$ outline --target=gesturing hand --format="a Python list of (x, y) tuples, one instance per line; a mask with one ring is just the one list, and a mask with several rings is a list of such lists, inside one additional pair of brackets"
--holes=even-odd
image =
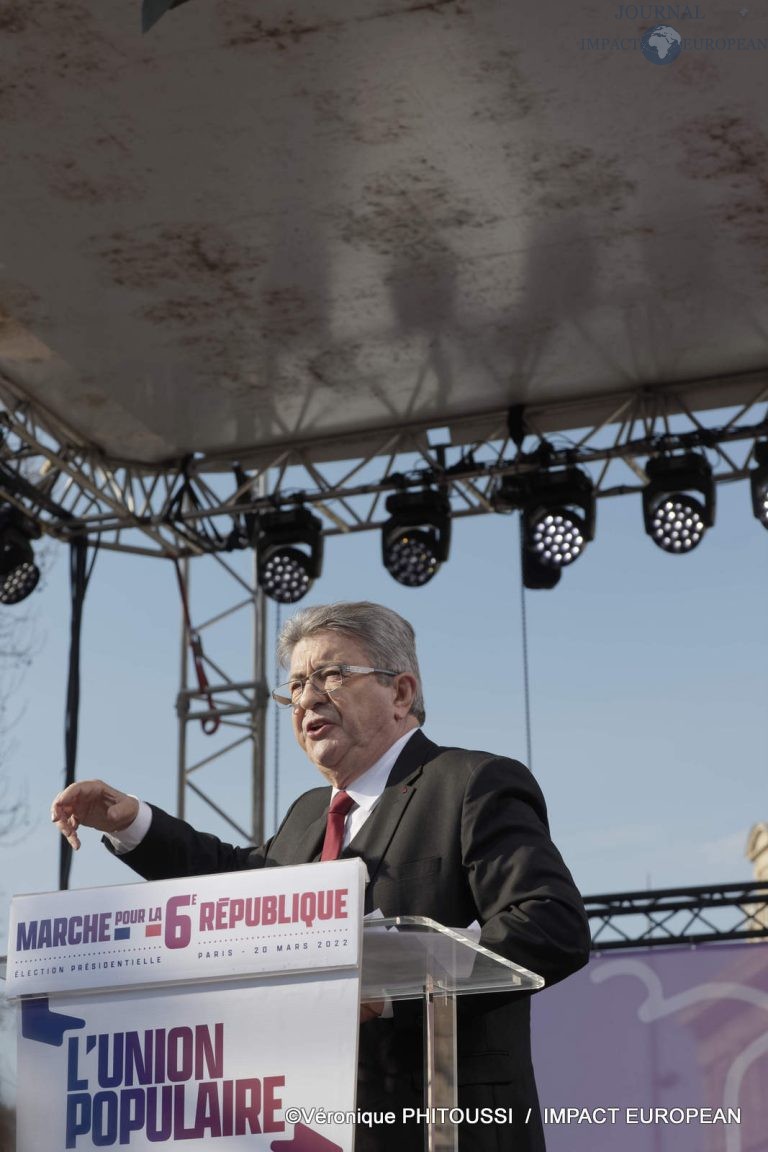
[(80, 781), (69, 786), (55, 797), (51, 806), (51, 818), (75, 851), (80, 848), (80, 841), (76, 831), (81, 825), (109, 833), (118, 833), (130, 825), (138, 814), (139, 804), (137, 799), (113, 788), (101, 780)]

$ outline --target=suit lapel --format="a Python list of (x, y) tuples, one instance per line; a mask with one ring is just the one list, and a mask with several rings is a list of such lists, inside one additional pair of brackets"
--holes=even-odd
[(325, 833), (327, 817), (325, 810), (320, 817), (309, 825), (304, 835), (298, 855), (297, 863), (310, 863), (319, 859)]
[(301, 864), (311, 863), (319, 859), (325, 833), (327, 812), (330, 801), (331, 788), (314, 790), (312, 807), (308, 815), (308, 822), (298, 830), (291, 826), (291, 838), (290, 845), (286, 846), (287, 858), (281, 860), (281, 863)]
[(401, 752), (391, 772), (379, 802), (359, 832), (342, 853), (342, 857), (359, 856), (365, 860), (369, 874), (369, 884), (373, 883), (399, 824), (416, 790), (423, 766), (437, 751), (437, 746), (427, 739), (420, 730), (416, 730)]

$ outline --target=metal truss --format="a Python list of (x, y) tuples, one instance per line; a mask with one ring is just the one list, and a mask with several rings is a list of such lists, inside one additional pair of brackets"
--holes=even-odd
[[(706, 409), (706, 387), (656, 386), (600, 398), (600, 419), (596, 424), (567, 435), (590, 410), (589, 403), (537, 405), (451, 421), (450, 428), (438, 429), (424, 423), (315, 441), (300, 441), (240, 456), (238, 464), (222, 456), (196, 456), (155, 466), (109, 460), (56, 418), (40, 409), (0, 375), (0, 495), (26, 511), (49, 534), (65, 540), (83, 534), (104, 548), (168, 558), (227, 552), (250, 545), (245, 516), (300, 505), (310, 507), (321, 519), (325, 536), (375, 530), (384, 522), (383, 497), (390, 492), (436, 484), (448, 497), (453, 518), (493, 513), (493, 492), (501, 478), (575, 464), (589, 471), (600, 499), (640, 491), (645, 483), (644, 461), (657, 453), (696, 449), (707, 454), (717, 484), (747, 478), (756, 439), (768, 436), (768, 417), (760, 408), (768, 399), (768, 376), (743, 378), (733, 395), (749, 396), (737, 410)], [(723, 403), (723, 381), (714, 381), (711, 399)]]
[[(109, 459), (64, 422), (34, 402), (0, 372), (0, 500), (22, 509), (46, 534), (64, 541), (85, 536), (91, 546), (184, 562), (198, 556), (218, 565), (227, 586), (217, 603), (189, 614), (184, 624), (182, 673), (177, 705), (179, 720), (178, 811), (183, 815), (191, 792), (242, 838), (261, 843), (264, 823), (265, 603), (252, 571), (244, 577), (243, 564), (253, 565), (252, 519), (265, 512), (304, 505), (320, 517), (325, 537), (379, 529), (385, 520), (384, 497), (390, 492), (436, 486), (448, 497), (452, 518), (494, 513), (494, 492), (501, 479), (569, 465), (587, 469), (600, 499), (640, 491), (645, 483), (644, 461), (657, 453), (697, 449), (707, 454), (717, 484), (747, 478), (756, 440), (768, 436), (768, 417), (760, 408), (768, 399), (768, 373), (682, 385), (640, 388), (620, 394), (485, 413), (451, 421), (448, 429), (424, 422), (260, 449), (233, 457), (200, 455), (155, 465)], [(249, 615), (251, 644), (248, 668), (227, 672), (215, 656), (215, 632), (237, 613)], [(251, 795), (235, 794), (221, 760), (246, 758), (249, 769), (236, 774)], [(189, 654), (196, 644), (207, 682), (191, 684)], [(733, 395), (741, 404), (723, 416), (723, 404)], [(182, 582), (188, 599), (190, 566), (186, 566)], [(199, 730), (206, 732), (205, 748), (197, 745)]]
[[(177, 567), (184, 610), (182, 627), (181, 680), (176, 705), (178, 728), (177, 815), (187, 819), (190, 793), (224, 823), (223, 835), (236, 833), (238, 840), (258, 844), (264, 841), (266, 716), (269, 699), (266, 666), (266, 601), (256, 583), (254, 558), (239, 557), (237, 565), (216, 554), (191, 566), (186, 560)], [(200, 584), (206, 603), (192, 594), (195, 590), (189, 574), (202, 575), (200, 565), (209, 565), (205, 581)], [(231, 666), (233, 645), (228, 641), (227, 629), (235, 633), (237, 655), (247, 654), (244, 664), (236, 669)]]
[(768, 940), (768, 881), (754, 881), (746, 883), (611, 894), (587, 897), (585, 902), (592, 927), (592, 949), (598, 952), (635, 948), (751, 940)]

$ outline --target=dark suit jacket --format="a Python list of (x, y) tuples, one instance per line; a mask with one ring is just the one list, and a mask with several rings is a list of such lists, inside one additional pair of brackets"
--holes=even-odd
[[(448, 926), (463, 927), (478, 919), (482, 926), (481, 943), (554, 983), (581, 967), (588, 960), (589, 930), (581, 899), (562, 858), (550, 839), (543, 795), (529, 771), (518, 762), (477, 751), (438, 747), (417, 730), (401, 751), (379, 803), (343, 855), (363, 857), (371, 877), (366, 892), (366, 912), (379, 908), (386, 915), (426, 915)], [(533, 1107), (533, 1112), (521, 1131), (472, 1128), (461, 1146), (475, 1150), (515, 1147), (515, 1152), (543, 1149), (530, 1053), (528, 996), (516, 994), (464, 996), (459, 1008), (459, 1071), (462, 1105), (512, 1107), (521, 1118)], [(276, 834), (261, 848), (236, 848), (155, 809), (148, 837), (124, 859), (143, 877), (153, 879), (310, 862), (319, 856), (331, 791), (326, 786), (304, 794), (292, 805)], [(359, 1102), (386, 1104), (388, 1090), (405, 1100), (405, 1081), (417, 1092), (420, 1072), (420, 1035), (412, 1006), (397, 1005), (393, 1021), (375, 1021), (362, 1027)], [(389, 1131), (379, 1147), (409, 1148), (407, 1136)]]

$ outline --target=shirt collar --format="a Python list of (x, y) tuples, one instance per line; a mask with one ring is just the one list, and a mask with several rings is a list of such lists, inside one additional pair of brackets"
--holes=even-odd
[[(370, 812), (383, 793), (390, 773), (404, 746), (417, 729), (411, 729), (402, 736), (367, 770), (344, 790), (355, 802), (360, 809)], [(332, 800), (339, 790), (334, 787), (332, 791)]]

